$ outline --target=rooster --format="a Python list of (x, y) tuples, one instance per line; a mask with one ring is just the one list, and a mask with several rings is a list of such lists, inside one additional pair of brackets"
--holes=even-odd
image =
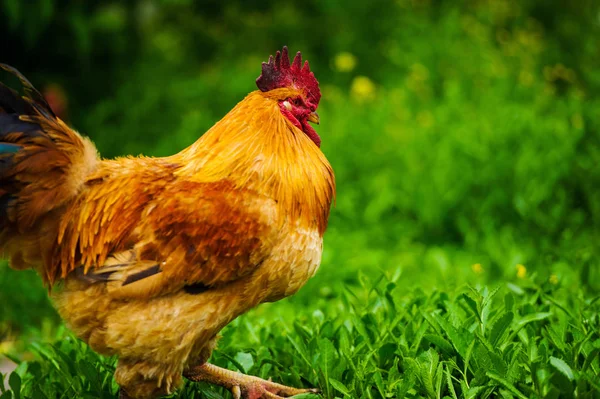
[(186, 378), (220, 385), (230, 390), (235, 398), (282, 398), (317, 390), (293, 388), (218, 367), (207, 362), (224, 326), (259, 303), (276, 301), (295, 293), (318, 269), (322, 253), (322, 241), (336, 188), (333, 170), (320, 148), (320, 137), (309, 122), (319, 123), (316, 111), (321, 95), (316, 78), (298, 51), (291, 64), (286, 46), (262, 66), (262, 72), (256, 82), (259, 89), (249, 94), (191, 146), (166, 158), (132, 157), (102, 160), (92, 142), (71, 129), (55, 115), (40, 93), (16, 69), (0, 63), (1, 68), (19, 77), (25, 96), (0, 83), (0, 249), (15, 269), (35, 268), (51, 291), (58, 312), (75, 334), (101, 354), (119, 356), (114, 378), (120, 387), (120, 398), (154, 398), (173, 392)]

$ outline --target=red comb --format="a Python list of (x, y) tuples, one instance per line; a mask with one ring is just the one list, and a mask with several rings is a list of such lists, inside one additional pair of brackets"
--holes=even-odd
[(321, 95), (316, 78), (310, 70), (308, 60), (302, 66), (302, 59), (301, 52), (297, 52), (291, 65), (289, 59), (287, 46), (284, 46), (281, 52), (276, 52), (275, 58), (271, 55), (267, 63), (262, 62), (262, 72), (256, 81), (257, 87), (264, 92), (283, 87), (293, 87), (304, 90), (307, 96), (315, 106), (318, 105)]

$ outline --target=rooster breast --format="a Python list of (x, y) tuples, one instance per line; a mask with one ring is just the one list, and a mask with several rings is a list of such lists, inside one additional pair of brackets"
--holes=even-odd
[(261, 302), (272, 302), (294, 294), (316, 273), (320, 264), (322, 252), (322, 237), (316, 229), (295, 226), (294, 228), (282, 229), (279, 242), (275, 245), (271, 254), (263, 263), (254, 277), (257, 288), (262, 287), (265, 295)]

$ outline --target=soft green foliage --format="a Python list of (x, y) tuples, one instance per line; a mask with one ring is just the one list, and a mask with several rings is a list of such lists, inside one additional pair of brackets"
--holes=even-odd
[[(308, 0), (302, 3), (267, 1), (194, 2), (190, 0), (145, 0), (136, 2), (40, 0), (36, 2), (5, 0), (0, 10), (0, 36), (6, 38), (1, 61), (15, 65), (38, 86), (54, 81), (68, 93), (70, 123), (93, 139), (104, 157), (128, 154), (169, 155), (190, 144), (251, 90), (267, 56), (286, 43), (293, 52), (301, 49), (321, 83), (323, 97), (319, 109), (323, 150), (335, 168), (339, 196), (326, 234), (322, 270), (296, 296), (276, 304), (262, 306), (230, 324), (213, 359), (218, 364), (292, 384), (320, 386), (326, 397), (465, 397), (599, 397), (599, 335), (600, 253), (598, 229), (600, 221), (600, 44), (599, 3), (592, 0), (565, 2), (493, 0), (387, 0), (376, 2)], [(57, 325), (57, 319), (35, 274), (11, 271), (0, 264), (0, 343), (21, 334), (18, 345), (0, 346), (15, 359), (25, 360), (8, 382), (26, 397), (68, 397), (87, 391), (89, 397), (112, 397), (117, 390), (110, 377), (115, 360), (100, 358)], [(181, 396), (220, 398), (224, 392), (188, 383)]]
[[(520, 398), (597, 397), (600, 387), (597, 377), (600, 372), (600, 300), (591, 300), (549, 283), (539, 286), (528, 280), (519, 285), (505, 284), (494, 289), (465, 287), (450, 292), (436, 291), (428, 294), (419, 289), (407, 292), (401, 285), (400, 273), (374, 281), (362, 276), (360, 286), (344, 289), (340, 296), (321, 309), (310, 311), (285, 303), (281, 305), (266, 305), (232, 323), (224, 332), (220, 347), (213, 356), (213, 363), (266, 378), (271, 376), (288, 384), (318, 386), (326, 398), (443, 398), (482, 398), (493, 397)], [(31, 347), (38, 360), (22, 363), (9, 379), (9, 386), (23, 397), (69, 397), (77, 391), (79, 397), (112, 398), (118, 389), (111, 379), (115, 360), (101, 358), (69, 334), (61, 333), (62, 339), (51, 345), (34, 343)], [(223, 389), (188, 382), (179, 394), (183, 398), (226, 398)]]

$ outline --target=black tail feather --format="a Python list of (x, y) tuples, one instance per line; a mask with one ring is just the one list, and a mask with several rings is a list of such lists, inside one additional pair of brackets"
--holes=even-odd
[(12, 142), (9, 136), (12, 133), (19, 133), (21, 138), (25, 137), (30, 138), (36, 137), (41, 135), (39, 125), (37, 124), (21, 120), (20, 115), (16, 114), (0, 114), (0, 142)]
[[(6, 101), (6, 106), (13, 109), (15, 113), (18, 113), (31, 115), (32, 107), (40, 113), (49, 118), (55, 118), (56, 116), (42, 94), (31, 84), (27, 78), (14, 68), (8, 65), (0, 63), (0, 68), (16, 76), (20, 81), (27, 98), (23, 98), (15, 91), (3, 85), (5, 88), (0, 90), (0, 97)], [(1, 108), (5, 108), (5, 106), (0, 103)]]
[(20, 96), (18, 92), (0, 83), (0, 113), (3, 112), (9, 114), (21, 114), (25, 115), (32, 114), (34, 110), (30, 103)]

